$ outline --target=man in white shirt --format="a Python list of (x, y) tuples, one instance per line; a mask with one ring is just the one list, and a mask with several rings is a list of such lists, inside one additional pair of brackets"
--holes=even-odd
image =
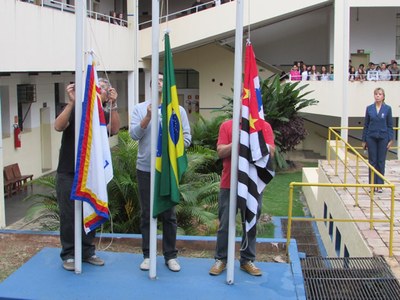
[(391, 79), (391, 73), (387, 68), (387, 67), (386, 63), (381, 63), (381, 68), (378, 72), (378, 77), (380, 81), (390, 81)]

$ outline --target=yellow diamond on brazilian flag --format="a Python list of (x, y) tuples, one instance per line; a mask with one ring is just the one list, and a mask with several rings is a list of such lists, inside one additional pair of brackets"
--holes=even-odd
[(161, 109), (161, 118), (158, 137), (156, 161), (155, 183), (154, 187), (155, 191), (154, 195), (153, 216), (154, 217), (178, 204), (180, 199), (179, 184), (181, 178), (187, 167), (187, 159), (184, 147), (184, 143), (182, 127), (177, 90), (175, 81), (174, 68), (170, 46), (169, 36), (167, 32), (164, 37), (165, 47), (164, 72)]

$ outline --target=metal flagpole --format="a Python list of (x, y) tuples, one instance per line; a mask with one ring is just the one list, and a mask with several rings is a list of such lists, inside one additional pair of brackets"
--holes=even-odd
[(227, 266), (227, 284), (234, 284), (234, 270), (235, 248), (235, 236), (236, 214), (237, 199), (238, 165), (239, 127), (240, 116), (241, 98), (242, 65), (243, 29), (243, 0), (237, 0), (236, 22), (235, 45), (234, 81), (233, 113), (232, 143), (231, 158), (231, 170), (230, 193), (229, 220), (228, 243)]
[(150, 279), (156, 279), (156, 266), (157, 244), (157, 219), (152, 217), (154, 202), (154, 188), (155, 166), (158, 126), (158, 105), (159, 107), (158, 86), (159, 60), (159, 0), (152, 0), (152, 63), (151, 74), (152, 86), (151, 93), (152, 97), (151, 104), (152, 102), (151, 135), (151, 182), (150, 189), (151, 187), (150, 198), (150, 241), (149, 250), (150, 266), (149, 275)]
[[(75, 41), (76, 45), (75, 70), (75, 159), (77, 156), (77, 151), (81, 118), (82, 114), (83, 84), (83, 61), (84, 56), (83, 52), (85, 32), (84, 30), (85, 26), (84, 25), (86, 9), (86, 1), (76, 1), (75, 11), (76, 19), (76, 37)], [(75, 201), (74, 205), (75, 209), (75, 233), (74, 237), (75, 241), (75, 273), (80, 274), (82, 270), (82, 201)]]

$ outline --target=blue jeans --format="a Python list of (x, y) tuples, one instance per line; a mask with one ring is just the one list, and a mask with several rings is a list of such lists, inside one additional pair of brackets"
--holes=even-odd
[[(60, 240), (62, 248), (60, 255), (61, 259), (64, 260), (74, 258), (75, 252), (74, 254), (75, 242), (74, 238), (75, 232), (75, 224), (74, 220), (75, 216), (75, 201), (70, 199), (71, 192), (74, 178), (74, 174), (64, 173), (57, 173), (56, 180), (56, 190), (57, 198), (60, 214)], [(82, 225), (82, 258), (87, 259), (95, 254), (95, 247), (93, 243), (96, 231), (94, 230), (86, 234)]]
[[(137, 179), (139, 192), (141, 211), (141, 222), (140, 226), (142, 237), (142, 250), (144, 258), (149, 258), (150, 225), (150, 172), (148, 172), (137, 170)], [(176, 241), (177, 229), (177, 222), (175, 208), (174, 207), (162, 213), (157, 217), (162, 219), (163, 233), (162, 248), (163, 246), (163, 253), (165, 261), (177, 257)]]
[[(228, 242), (229, 220), (229, 201), (230, 189), (221, 189), (219, 195), (219, 209), (218, 213), (219, 221), (219, 228), (217, 234), (217, 238), (215, 259), (218, 259), (223, 261), (227, 261)], [(256, 257), (256, 225), (251, 228), (251, 230), (246, 234), (245, 230), (243, 230), (242, 240), (240, 254), (240, 259), (241, 265), (247, 261), (254, 261)], [(262, 193), (258, 200), (257, 221), (260, 215), (262, 204)]]
[[(370, 164), (378, 171), (383, 175), (385, 174), (385, 164), (387, 151), (388, 139), (386, 138), (377, 138), (367, 137), (366, 139), (368, 150), (368, 159)], [(379, 184), (383, 184), (383, 180), (374, 173), (374, 183)], [(369, 172), (369, 182), (372, 183), (371, 176), (371, 172)]]

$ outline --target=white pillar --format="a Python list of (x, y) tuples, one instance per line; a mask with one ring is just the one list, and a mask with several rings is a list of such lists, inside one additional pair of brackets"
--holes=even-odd
[(139, 88), (138, 84), (139, 80), (138, 63), (138, 0), (132, 1), (127, 1), (127, 12), (128, 29), (133, 33), (132, 43), (134, 51), (133, 67), (133, 71), (128, 71), (128, 76), (127, 80), (128, 84), (128, 97), (127, 101), (128, 117), (128, 126), (130, 123), (130, 115), (132, 111), (134, 106), (139, 103)]
[[(1, 189), (0, 192), (0, 228), (4, 228), (6, 227), (5, 210), (5, 202), (4, 189)], [(0, 140), (0, 165), (2, 169), (4, 168), (3, 155), (3, 141), (1, 137)], [(0, 176), (0, 180), (1, 186), (4, 186), (4, 180), (3, 171)], [(0, 115), (2, 115), (1, 108), (2, 99), (1, 96), (1, 89), (0, 92)], [(2, 124), (0, 121), (0, 132), (2, 132)]]
[[(348, 74), (349, 52), (349, 7), (348, 0), (339, 0), (335, 1), (334, 26), (334, 79), (335, 83), (334, 83), (337, 101), (342, 104), (341, 127), (348, 127)], [(342, 130), (341, 135), (344, 140), (347, 141), (348, 134), (348, 130)]]

